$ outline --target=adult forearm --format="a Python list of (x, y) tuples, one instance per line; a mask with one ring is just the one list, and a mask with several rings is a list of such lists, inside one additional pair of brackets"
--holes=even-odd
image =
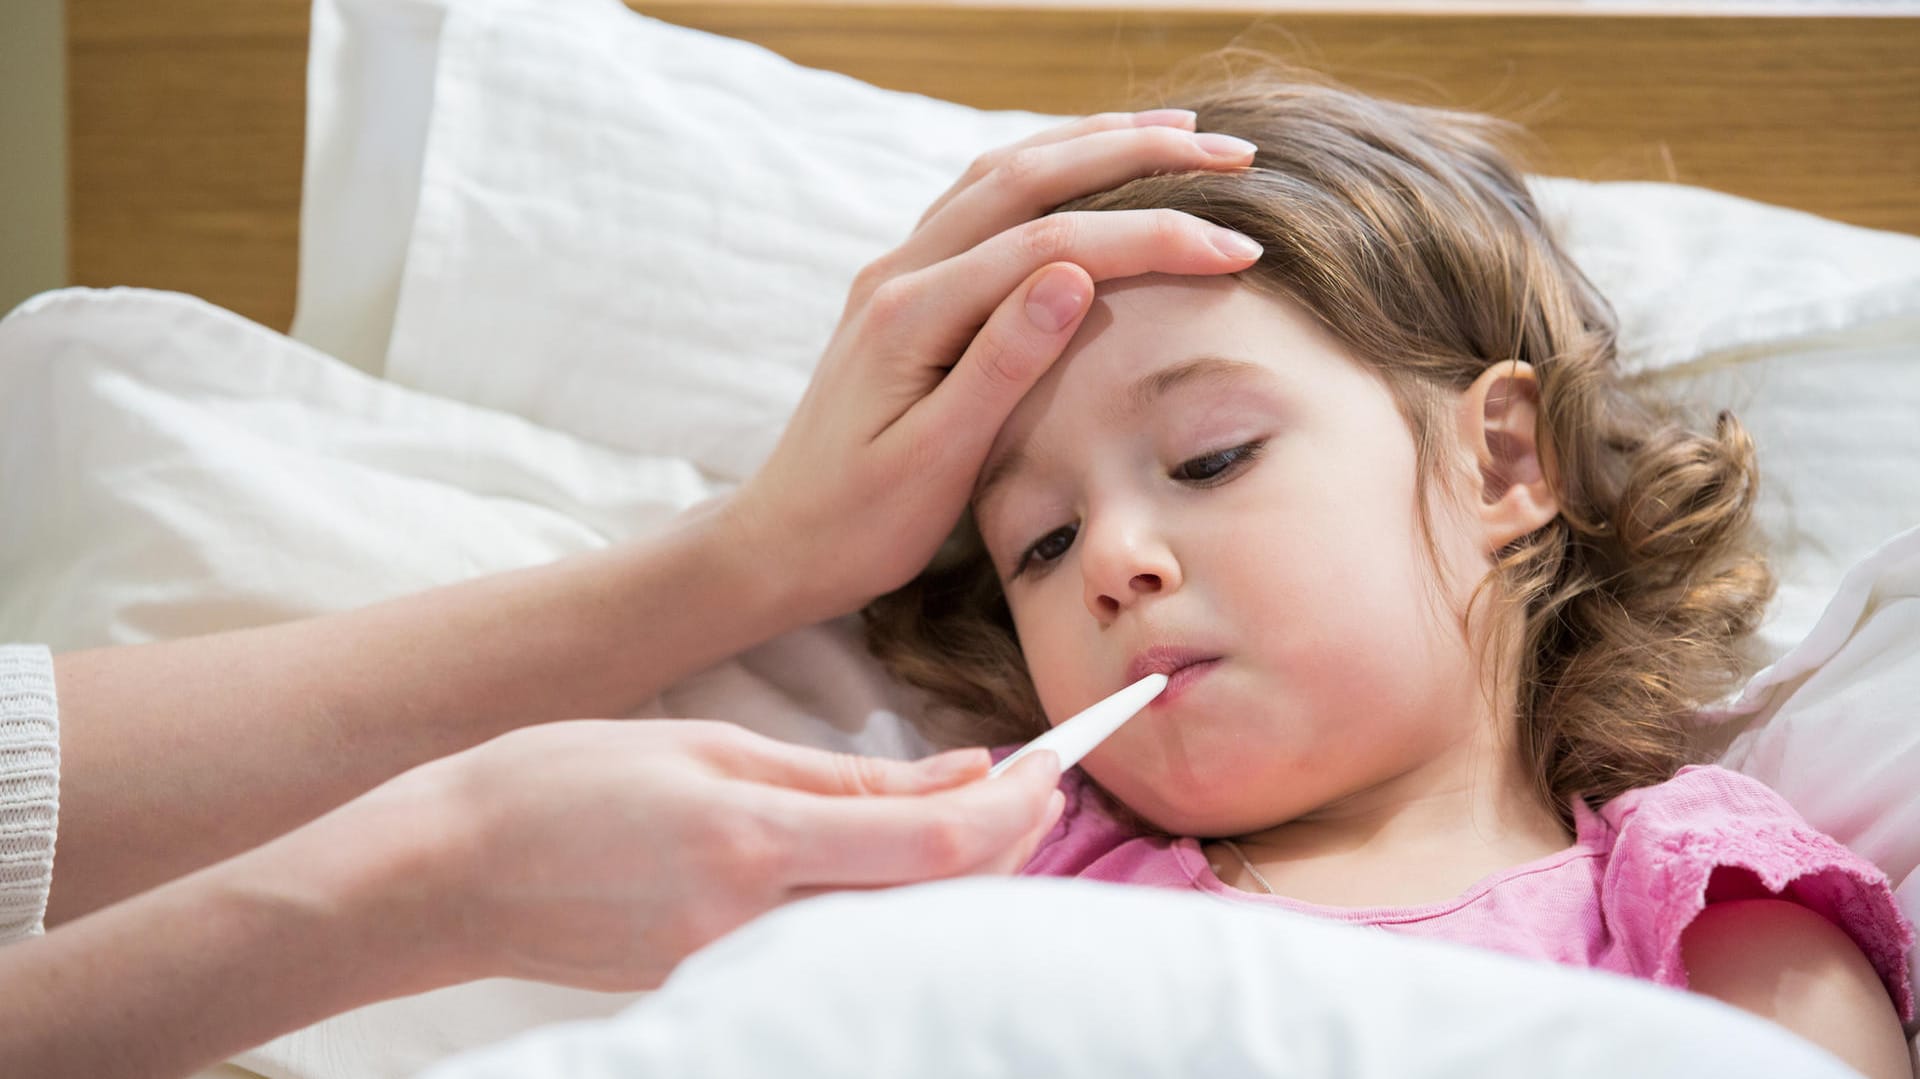
[(447, 984), (464, 976), (448, 950), (458, 930), (431, 922), (429, 898), (441, 887), (424, 820), (434, 811), (375, 794), (277, 841), (0, 951), (0, 1073), (49, 1079), (184, 1075), (292, 1029), (364, 1003)]
[(478, 579), (360, 609), (291, 623), (177, 641), (56, 656), (63, 752), (60, 835), (48, 924), (57, 924), (265, 841), (419, 763), (466, 748), (516, 726), (562, 718), (622, 715), (672, 681), (796, 624), (801, 617), (753, 558), (745, 557), (721, 513), (692, 514), (651, 540), (525, 570)]

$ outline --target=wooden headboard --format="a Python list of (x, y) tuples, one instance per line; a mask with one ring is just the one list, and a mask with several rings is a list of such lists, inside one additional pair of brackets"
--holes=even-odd
[[(629, 0), (632, 6), (669, 21), (752, 40), (802, 63), (978, 106), (1080, 112), (1139, 104), (1139, 88), (1179, 60), (1221, 46), (1255, 28), (1257, 44), (1289, 43), (1295, 56), (1369, 91), (1490, 111), (1525, 121), (1546, 147), (1539, 171), (1597, 179), (1660, 179), (1699, 184), (1872, 227), (1920, 233), (1920, 4), (1875, 4), (1858, 13), (1809, 15), (1775, 3), (1751, 12), (1594, 9), (1575, 0), (1476, 5), (1360, 0), (1343, 4), (1183, 0)], [(308, 0), (67, 0), (70, 143), (70, 260), (76, 285), (136, 284), (192, 292), (277, 329), (289, 326), (294, 305)]]

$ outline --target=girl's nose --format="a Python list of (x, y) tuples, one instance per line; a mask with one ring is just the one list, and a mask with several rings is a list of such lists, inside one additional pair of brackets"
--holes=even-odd
[(1092, 615), (1104, 625), (1148, 596), (1176, 591), (1181, 585), (1180, 567), (1165, 539), (1145, 515), (1111, 516), (1101, 521), (1087, 520), (1082, 527), (1082, 560), (1085, 604)]

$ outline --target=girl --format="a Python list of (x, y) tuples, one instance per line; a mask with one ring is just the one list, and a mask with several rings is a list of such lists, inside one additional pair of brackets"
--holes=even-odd
[(1071, 346), (1000, 430), (973, 492), (971, 521), (925, 573), (865, 612), (874, 651), (961, 720), (935, 735), (955, 741), (1019, 742), (1150, 671), (1170, 674), (1169, 689), (1062, 781), (1063, 813), (1024, 871), (1180, 888), (1688, 986), (1781, 1021), (1872, 1075), (1908, 1075), (1899, 1019), (1914, 1015), (1904, 956), (1914, 940), (1879, 870), (1803, 823), (1779, 797), (1735, 772), (1690, 764), (1686, 717), (1739, 677), (1738, 645), (1759, 620), (1773, 584), (1748, 528), (1756, 478), (1752, 444), (1730, 414), (1696, 435), (1618, 379), (1611, 310), (1554, 243), (1505, 148), (1509, 128), (1487, 117), (1390, 103), (1271, 70), (1185, 100), (1203, 130), (1240, 136), (1258, 147), (1248, 170), (1147, 176), (1061, 210), (1180, 209), (1249, 235), (1265, 246), (1259, 262), (1232, 278), (1145, 277), (1104, 284)]

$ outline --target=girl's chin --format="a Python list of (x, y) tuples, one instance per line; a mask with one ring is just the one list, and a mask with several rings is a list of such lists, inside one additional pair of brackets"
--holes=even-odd
[(1237, 835), (1271, 826), (1276, 822), (1261, 812), (1259, 792), (1236, 789), (1239, 785), (1215, 781), (1157, 778), (1150, 780), (1124, 771), (1110, 780), (1102, 776), (1106, 770), (1091, 772), (1102, 787), (1122, 801), (1135, 814), (1157, 829), (1176, 835)]
[[(1284, 778), (1271, 765), (1277, 759), (1297, 755), (1300, 747), (1277, 745), (1257, 731), (1215, 727), (1203, 733), (1179, 727), (1176, 715), (1164, 719), (1140, 716), (1083, 763), (1090, 775), (1142, 819), (1169, 834), (1203, 836), (1240, 835), (1272, 827), (1300, 811), (1296, 805), (1275, 805), (1275, 790), (1297, 790), (1302, 777)], [(1175, 721), (1163, 729), (1154, 729), (1169, 719)]]

